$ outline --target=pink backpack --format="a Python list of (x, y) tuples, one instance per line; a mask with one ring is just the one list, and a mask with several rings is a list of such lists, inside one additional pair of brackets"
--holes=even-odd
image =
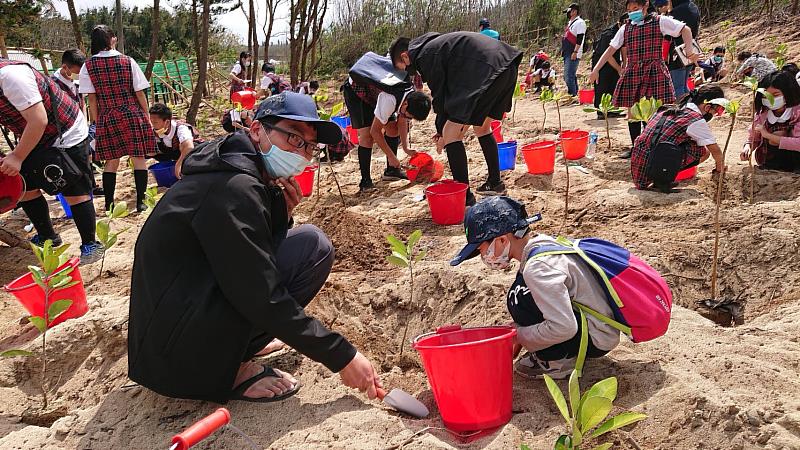
[(652, 340), (665, 334), (669, 326), (672, 303), (672, 295), (668, 285), (658, 272), (638, 257), (624, 248), (610, 242), (595, 238), (579, 239), (574, 242), (559, 236), (557, 244), (539, 246), (532, 250), (530, 257), (539, 257), (556, 254), (576, 254), (592, 269), (606, 294), (606, 299), (613, 312), (613, 319), (577, 302), (581, 299), (573, 299), (573, 306), (579, 309), (627, 335), (636, 343)]

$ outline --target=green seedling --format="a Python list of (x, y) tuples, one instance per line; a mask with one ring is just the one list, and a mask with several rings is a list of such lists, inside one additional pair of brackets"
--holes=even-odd
[(614, 106), (612, 102), (613, 98), (611, 94), (606, 93), (602, 95), (599, 107), (588, 107), (584, 108), (584, 112), (597, 113), (603, 114), (604, 118), (608, 144), (608, 150), (612, 151), (612, 145), (610, 137), (610, 128), (608, 118), (609, 113), (621, 113), (623, 110)]
[[(413, 305), (414, 299), (414, 266), (427, 255), (427, 251), (417, 249), (416, 246), (422, 236), (422, 231), (418, 229), (409, 235), (407, 242), (404, 242), (392, 235), (387, 235), (387, 240), (390, 245), (391, 255), (387, 256), (387, 261), (394, 266), (408, 269), (410, 277), (410, 304)], [(404, 350), (404, 346), (407, 336), (409, 321), (406, 319), (400, 350), (400, 355), (402, 355)]]
[(546, 122), (547, 117), (546, 108), (546, 104), (550, 102), (554, 101), (554, 94), (552, 90), (548, 88), (544, 88), (541, 92), (539, 97), (542, 105), (543, 113), (543, 122), (541, 132), (544, 133)]
[[(757, 115), (757, 97), (760, 92), (770, 103), (774, 103), (774, 96), (765, 89), (757, 87), (759, 83), (757, 77), (745, 77), (741, 84), (749, 88), (752, 94), (752, 99), (753, 113), (752, 120), (753, 124)], [(754, 179), (755, 175), (753, 165), (754, 150), (752, 148), (748, 159), (748, 163), (750, 171), (750, 188), (749, 203), (752, 204), (754, 200)]]
[(737, 38), (730, 38), (726, 43), (725, 48), (726, 46), (726, 55), (728, 55), (730, 59), (730, 63), (731, 65), (735, 64), (736, 59), (737, 55)]
[(515, 112), (517, 101), (525, 96), (525, 91), (522, 90), (520, 85), (517, 82), (512, 98), (513, 102), (512, 113), (512, 122), (514, 122)]
[[(569, 409), (567, 401), (555, 381), (549, 375), (544, 375), (546, 386), (559, 411), (565, 420), (569, 433), (560, 435), (554, 446), (554, 450), (580, 450), (582, 445), (588, 440), (597, 438), (609, 432), (642, 420), (648, 416), (644, 414), (633, 412), (625, 412), (606, 420), (613, 407), (613, 402), (616, 398), (618, 387), (617, 377), (610, 377), (600, 381), (581, 395), (579, 383), (586, 354), (588, 339), (587, 321), (585, 315), (581, 309), (581, 335), (580, 348), (575, 369), (571, 373), (568, 383), (568, 389)], [(595, 450), (606, 450), (612, 447), (612, 443), (604, 443), (591, 448)]]
[[(717, 300), (717, 283), (718, 261), (720, 230), (720, 220), (721, 198), (724, 181), (725, 169), (718, 175), (718, 179), (715, 202), (715, 233), (712, 264), (711, 287), (711, 300)], [(731, 122), (722, 155), (722, 161), (725, 161), (725, 159), (730, 141), (736, 121), (737, 116), (740, 106), (740, 102), (736, 100), (729, 100), (722, 98), (713, 100), (710, 103), (723, 106), (726, 112), (731, 118)]]
[(787, 61), (787, 56), (788, 46), (785, 42), (777, 45), (775, 50), (776, 54), (775, 63), (778, 69), (780, 69), (785, 65)]
[(144, 203), (148, 208), (145, 214), (149, 215), (152, 212), (156, 205), (163, 195), (158, 193), (157, 187), (153, 186), (147, 188), (145, 192), (145, 196)]
[(654, 98), (641, 98), (637, 103), (632, 106), (631, 111), (631, 117), (630, 121), (647, 122), (651, 119), (663, 104), (663, 102)]
[[(50, 302), (52, 295), (57, 291), (69, 288), (81, 282), (72, 278), (71, 274), (73, 270), (73, 266), (67, 266), (59, 271), (58, 268), (65, 264), (69, 258), (63, 253), (70, 247), (66, 244), (53, 249), (51, 240), (47, 240), (42, 248), (32, 244), (31, 247), (40, 266), (30, 265), (28, 268), (36, 285), (44, 292), (44, 316), (30, 316), (26, 319), (36, 327), (41, 334), (41, 353), (42, 369), (40, 385), (42, 392), (42, 409), (46, 409), (48, 404), (46, 376), (47, 372), (47, 342), (46, 338), (47, 332), (52, 327), (52, 322), (67, 310), (74, 301), (70, 299), (62, 299)], [(33, 356), (34, 352), (18, 349), (12, 349), (0, 353), (1, 357), (24, 357)]]
[(111, 210), (106, 212), (106, 218), (97, 222), (96, 229), (97, 238), (106, 249), (101, 259), (100, 274), (102, 278), (105, 256), (109, 250), (116, 244), (118, 235), (128, 230), (129, 227), (117, 232), (113, 232), (111, 227), (114, 221), (130, 215), (125, 201), (113, 204)]
[[(318, 114), (321, 120), (328, 120), (340, 113), (344, 106), (342, 102), (339, 102), (332, 106), (330, 113), (321, 108), (318, 110)], [(324, 96), (325, 100), (327, 100), (327, 96)], [(317, 98), (315, 95), (315, 99)]]

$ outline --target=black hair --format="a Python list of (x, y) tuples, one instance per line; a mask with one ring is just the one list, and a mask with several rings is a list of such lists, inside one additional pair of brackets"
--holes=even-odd
[(399, 58), (402, 53), (408, 51), (409, 47), (410, 39), (405, 37), (399, 37), (394, 40), (390, 46), (389, 51), (389, 55), (393, 64), (397, 62)]
[(634, 3), (638, 5), (643, 6), (646, 4), (648, 4), (648, 0), (625, 0), (625, 6), (627, 6), (629, 4)]
[(747, 51), (741, 51), (737, 56), (737, 60), (741, 62), (742, 62), (748, 59), (753, 55), (751, 52)]
[[(765, 89), (771, 87), (780, 90), (783, 94), (786, 107), (794, 107), (800, 104), (800, 86), (793, 75), (788, 71), (780, 70), (776, 70), (763, 78), (757, 87)], [(764, 95), (759, 92), (756, 97), (756, 110), (761, 113), (766, 107), (762, 102)]]
[(309, 83), (309, 87), (312, 89), (319, 89), (319, 82), (316, 80), (311, 80)]
[(94, 27), (91, 33), (91, 54), (96, 55), (102, 51), (111, 49), (111, 44), (112, 40), (116, 35), (112, 28), (102, 24)]
[(244, 62), (245, 58), (251, 57), (251, 53), (247, 51), (242, 51), (239, 56), (238, 62), (243, 71), (244, 71), (246, 66)]
[(722, 46), (716, 46), (713, 51), (713, 53), (720, 53), (724, 54), (726, 53), (726, 49)]
[(276, 71), (275, 70), (275, 66), (272, 64), (268, 62), (264, 62), (262, 65), (262, 69), (261, 67), (262, 72), (267, 72), (267, 73)]
[(76, 66), (80, 67), (84, 65), (85, 61), (85, 56), (79, 49), (71, 48), (73, 49), (68, 49), (63, 52), (61, 61), (62, 65), (66, 65), (70, 67)]
[(793, 63), (787, 63), (780, 69), (783, 71), (788, 72), (793, 76), (797, 76), (797, 75), (800, 71), (800, 69), (797, 64)]
[(431, 98), (425, 93), (418, 91), (414, 91), (407, 96), (406, 99), (407, 104), (406, 111), (417, 120), (422, 121), (426, 119), (430, 112), (432, 104)]
[(624, 24), (628, 19), (628, 15), (627, 13), (623, 13), (618, 19), (618, 20), (617, 24), (620, 25)]
[(680, 99), (678, 103), (678, 107), (685, 107), (687, 103), (691, 102), (698, 106), (715, 99), (724, 98), (725, 96), (724, 90), (716, 83), (708, 83), (702, 85), (696, 89), (694, 89)]
[(548, 61), (544, 61), (542, 64), (542, 69), (550, 69), (551, 67), (551, 63)]
[(155, 115), (161, 119), (166, 121), (172, 119), (172, 112), (170, 108), (166, 105), (162, 103), (155, 103), (149, 108), (149, 113)]

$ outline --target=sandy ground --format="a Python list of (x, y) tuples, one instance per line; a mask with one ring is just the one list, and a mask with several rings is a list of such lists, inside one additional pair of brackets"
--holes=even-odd
[[(682, 184), (679, 193), (667, 195), (632, 189), (628, 162), (615, 157), (629, 143), (625, 121), (612, 120), (612, 150), (602, 138), (594, 161), (581, 161), (588, 174), (572, 168), (569, 218), (564, 222), (565, 166), (559, 161), (553, 176), (526, 175), (524, 162), (503, 174), (510, 195), (525, 202), (529, 211), (544, 212), (536, 231), (579, 237), (596, 235), (628, 247), (663, 273), (673, 290), (676, 305), (668, 335), (643, 345), (626, 341), (606, 357), (588, 363), (582, 387), (608, 376), (618, 376), (620, 389), (614, 412), (632, 410), (647, 413), (649, 419), (607, 437), (624, 449), (799, 449), (800, 441), (800, 260), (797, 256), (800, 239), (800, 176), (767, 171), (755, 172), (755, 203), (747, 203), (751, 170), (737, 159), (747, 124), (736, 124), (727, 159), (729, 167), (723, 198), (720, 279), (723, 296), (744, 302), (744, 324), (733, 328), (721, 327), (701, 315), (696, 302), (709, 297), (714, 214), (711, 162), (701, 164), (698, 178)], [(321, 189), (297, 209), (296, 221), (320, 225), (331, 237), (338, 251), (333, 275), (309, 310), (348, 338), (375, 363), (386, 386), (405, 388), (432, 409), (431, 418), (414, 421), (339, 385), (339, 377), (289, 349), (269, 358), (274, 366), (291, 371), (305, 384), (297, 396), (278, 404), (228, 403), (234, 422), (261, 447), (277, 449), (323, 448), (346, 449), (432, 448), (507, 449), (526, 443), (535, 449), (549, 448), (565, 427), (542, 382), (514, 378), (514, 414), (511, 422), (493, 434), (467, 444), (445, 432), (418, 356), (406, 346), (405, 356), (398, 356), (403, 326), (408, 320), (410, 337), (450, 322), (473, 326), (509, 322), (503, 299), (515, 271), (489, 271), (476, 259), (453, 269), (446, 263), (465, 241), (461, 227), (433, 225), (426, 202), (417, 199), (425, 187), (404, 182), (379, 183), (377, 193), (359, 197), (357, 160), (354, 154), (334, 167), (348, 206), (343, 206), (328, 168), (322, 170)], [(122, 221), (133, 227), (108, 254), (104, 276), (98, 279), (98, 265), (82, 268), (91, 309), (84, 317), (66, 322), (49, 333), (51, 407), (39, 409), (39, 360), (18, 358), (0, 360), (0, 449), (168, 448), (171, 436), (219, 406), (212, 403), (169, 399), (134, 385), (127, 378), (126, 342), (129, 283), (135, 237), (144, 217), (134, 215)], [(409, 302), (409, 277), (384, 261), (386, 233), (405, 235), (418, 228), (425, 232), (420, 245), (430, 250), (417, 271), (414, 303)], [(35, 331), (22, 319), (26, 313), (9, 294), (0, 294), (0, 349), (37, 347)], [(524, 144), (539, 139), (542, 116), (539, 101), (527, 98), (517, 104), (515, 122), (506, 124), (503, 134)], [(1, 246), (0, 281), (9, 282), (34, 261), (29, 249)], [(574, 105), (561, 109), (564, 128), (592, 129), (604, 136), (603, 123)], [(197, 449), (246, 449), (246, 442), (229, 429), (215, 434)], [(475, 138), (467, 139), (473, 188), (486, 179), (486, 169)], [(412, 129), (413, 148), (430, 151), (431, 120)], [(76, 254), (78, 237), (70, 221), (60, 219), (56, 224)], [(23, 215), (5, 214), (3, 225), (22, 234)], [(723, 144), (730, 121), (722, 117), (711, 124)], [(132, 177), (125, 171), (117, 194), (132, 197)], [(557, 131), (555, 108), (548, 107), (547, 133)], [(373, 161), (373, 178), (378, 180), (385, 163), (381, 156)], [(729, 98), (744, 94), (742, 90), (728, 89)]]

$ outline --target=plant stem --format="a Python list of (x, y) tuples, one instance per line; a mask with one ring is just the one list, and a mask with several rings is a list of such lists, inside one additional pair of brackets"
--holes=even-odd
[[(99, 278), (102, 278), (103, 274), (104, 261), (105, 257), (105, 252), (104, 252), (102, 257), (101, 258), (101, 264), (100, 269)], [(107, 248), (106, 251), (108, 250)]]
[(547, 115), (546, 114), (545, 102), (543, 100), (542, 105), (543, 113), (544, 115), (542, 129), (541, 133), (544, 133)]
[[(711, 300), (717, 300), (717, 281), (718, 259), (719, 248), (720, 226), (720, 219), (721, 197), (725, 173), (725, 169), (719, 175), (716, 196), (715, 221), (715, 237), (713, 251), (711, 286)], [(722, 154), (723, 165), (736, 120), (736, 113), (731, 114), (731, 123), (725, 145)]]
[[(409, 266), (411, 290), (410, 295), (410, 306), (414, 307), (413, 306), (414, 283), (413, 266), (412, 258), (409, 258)], [(404, 330), (403, 335), (401, 342), (400, 354), (402, 357), (404, 350), (404, 345), (406, 341), (408, 328), (409, 326), (410, 318), (406, 318)]]
[(556, 103), (558, 117), (559, 129), (559, 135), (561, 134), (562, 130), (562, 122), (560, 112), (560, 106), (557, 99), (556, 101), (555, 99), (555, 105)]
[(612, 145), (610, 137), (610, 129), (608, 119), (608, 111), (605, 111), (604, 114), (605, 123), (607, 135), (608, 149), (610, 153), (612, 149)]
[(347, 206), (337, 177), (331, 161), (330, 157), (328, 157), (328, 165), (330, 170), (332, 174), (340, 196), (341, 201), (343, 206)]
[(48, 279), (45, 280), (44, 295), (44, 330), (42, 333), (42, 367), (41, 386), (43, 401), (42, 410), (46, 409), (48, 405), (46, 381), (47, 366), (46, 343), (46, 335), (49, 328), (49, 318), (48, 311), (51, 292), (49, 285), (49, 276), (52, 274), (46, 273)]
[[(752, 161), (753, 157), (754, 149), (751, 150), (748, 161), (749, 166), (750, 170), (750, 194), (749, 203), (753, 205), (754, 195), (754, 180), (755, 174), (753, 165)], [(753, 93), (753, 118), (752, 122), (754, 123), (756, 118), (756, 108), (757, 104), (756, 102), (756, 98), (757, 91)]]

